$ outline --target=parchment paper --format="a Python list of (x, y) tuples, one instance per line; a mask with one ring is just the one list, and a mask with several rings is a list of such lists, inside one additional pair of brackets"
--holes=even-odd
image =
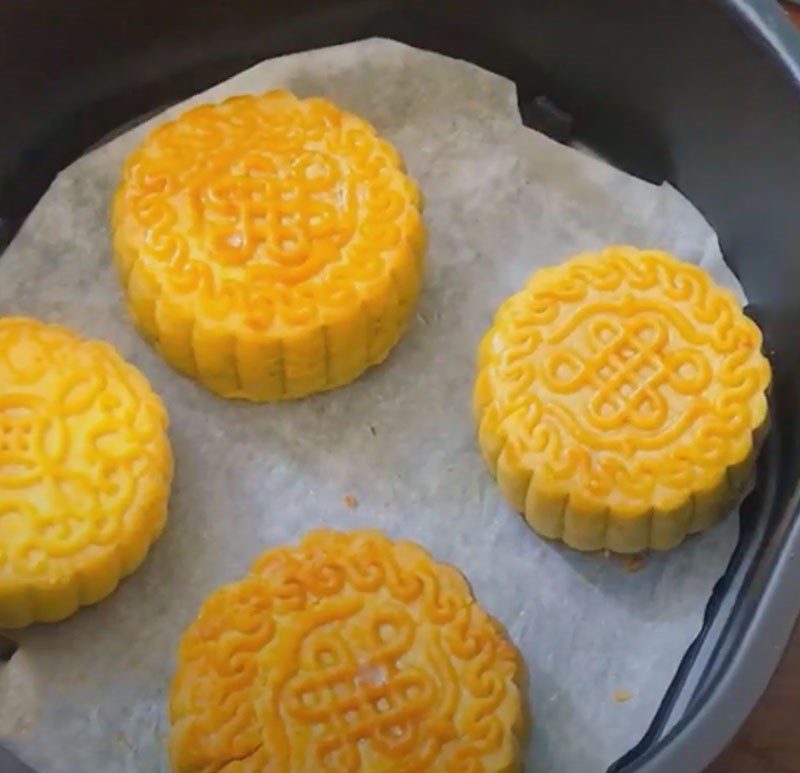
[[(669, 186), (653, 187), (521, 126), (513, 83), (468, 64), (380, 39), (267, 61), (190, 101), (285, 86), (302, 96), (323, 95), (372, 122), (400, 150), (425, 195), (430, 238), (427, 277), (416, 320), (386, 363), (345, 388), (299, 402), (269, 406), (222, 401), (172, 371), (142, 340), (127, 319), (110, 252), (108, 208), (125, 157), (159, 117), (77, 161), (59, 176), (0, 261), (0, 314), (34, 315), (110, 341), (145, 372), (168, 405), (177, 469), (168, 528), (144, 565), (107, 600), (59, 625), (34, 627), (21, 633), (21, 651), (0, 673), (0, 732), (23, 759), (45, 773), (147, 773), (165, 770), (165, 698), (179, 636), (211, 589), (241, 576), (254, 557), (268, 546), (294, 541), (308, 528), (380, 527), (393, 537), (414, 539), (467, 573), (480, 603), (503, 623), (527, 660), (535, 725), (525, 753), (527, 771), (599, 772), (641, 739), (685, 650), (699, 630), (711, 588), (724, 570), (738, 536), (735, 516), (668, 555), (651, 555), (635, 574), (603, 555), (584, 555), (542, 540), (503, 504), (479, 456), (470, 408), (477, 344), (499, 303), (538, 267), (561, 261), (577, 251), (623, 242), (669, 249), (708, 268), (723, 285), (742, 291), (722, 260), (714, 233), (694, 208)], [(630, 701), (616, 702), (614, 692), (629, 691)], [(354, 510), (342, 502), (350, 494), (359, 500)]]

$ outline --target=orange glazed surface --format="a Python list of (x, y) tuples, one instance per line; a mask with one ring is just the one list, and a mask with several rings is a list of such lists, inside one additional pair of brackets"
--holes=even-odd
[(481, 449), (507, 500), (542, 534), (586, 550), (606, 548), (623, 552), (673, 547), (687, 534), (709, 526), (731, 503), (751, 469), (756, 442), (766, 422), (770, 365), (761, 352), (762, 336), (757, 326), (743, 314), (732, 294), (716, 286), (704, 271), (662, 252), (614, 246), (601, 253), (578, 255), (562, 265), (536, 272), (523, 291), (505, 301), (480, 346), (475, 405)]
[(166, 433), (168, 415), (142, 375), (105, 343), (82, 340), (64, 328), (23, 318), (0, 318), (0, 628), (23, 626), (36, 621), (55, 621), (66, 617), (82, 605), (94, 603), (109, 594), (121, 578), (136, 568), (164, 526), (172, 471), (172, 457)]
[(262, 400), (294, 398), (342, 385), (385, 358), (405, 328), (419, 292), (424, 235), (419, 192), (404, 170), (397, 152), (368, 123), (322, 99), (298, 99), (284, 90), (257, 96), (242, 96), (195, 108), (153, 131), (127, 161), (113, 207), (114, 250), (134, 320), (173, 366), (223, 396)]
[(376, 531), (316, 531), (304, 536), (299, 546), (273, 549), (260, 556), (245, 579), (222, 588), (210, 596), (182, 639), (170, 701), (172, 768), (178, 772), (244, 771), (285, 773), (450, 771), (457, 773), (518, 770), (517, 735), (521, 728), (520, 663), (516, 651), (493, 621), (477, 606), (462, 575), (450, 566), (436, 563), (423, 549), (409, 542), (392, 542)]

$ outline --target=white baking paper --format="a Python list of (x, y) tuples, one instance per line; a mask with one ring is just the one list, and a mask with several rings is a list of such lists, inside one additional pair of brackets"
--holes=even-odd
[[(43, 773), (156, 773), (165, 769), (165, 700), (179, 636), (211, 589), (241, 576), (258, 552), (317, 527), (378, 527), (394, 537), (416, 540), (466, 573), (481, 604), (504, 624), (528, 663), (534, 730), (525, 748), (526, 770), (559, 773), (601, 772), (642, 737), (688, 645), (698, 633), (711, 588), (724, 571), (738, 536), (736, 516), (667, 555), (651, 555), (635, 574), (603, 555), (584, 555), (540, 539), (504, 505), (478, 454), (471, 408), (476, 346), (501, 300), (521, 287), (532, 270), (614, 242), (664, 248), (701, 265), (742, 297), (740, 286), (722, 260), (715, 235), (701, 215), (669, 186), (652, 186), (522, 127), (513, 83), (469, 64), (379, 39), (267, 61), (189, 101), (285, 87), (303, 96), (322, 95), (365, 118), (399, 148), (425, 196), (430, 237), (426, 283), (415, 322), (386, 362), (346, 388), (298, 402), (265, 406), (223, 401), (172, 371), (135, 331), (126, 316), (111, 254), (107, 211), (124, 159), (153, 125), (187, 107), (182, 104), (86, 156), (61, 173), (0, 261), (0, 315), (25, 314), (68, 325), (84, 335), (109, 340), (144, 371), (169, 407), (177, 469), (168, 528), (144, 565), (107, 600), (58, 625), (36, 626), (21, 633), (21, 653), (0, 670), (0, 739)], [(358, 498), (355, 510), (342, 503), (345, 495)], [(628, 702), (615, 701), (615, 692), (631, 693)]]

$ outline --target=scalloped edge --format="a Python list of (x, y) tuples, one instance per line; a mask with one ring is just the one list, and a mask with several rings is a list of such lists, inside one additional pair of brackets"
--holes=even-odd
[(397, 270), (392, 270), (381, 285), (385, 292), (378, 301), (362, 298), (358, 307), (334, 320), (294, 331), (284, 336), (237, 333), (206, 324), (179, 303), (173, 302), (154, 281), (144, 279), (138, 259), (132, 259), (130, 273), (126, 275), (122, 256), (117, 261), (126, 296), (129, 313), (138, 329), (172, 367), (221, 397), (259, 402), (271, 402), (298, 399), (315, 393), (328, 391), (352, 382), (369, 368), (384, 361), (405, 332), (415, 309), (421, 288), (424, 258), (424, 227), (420, 219), (420, 234), (410, 241), (408, 278), (400, 281)]
[(473, 394), (473, 411), (478, 427), (478, 440), (484, 462), (494, 478), (506, 503), (522, 515), (537, 534), (548, 539), (562, 541), (570, 547), (585, 552), (605, 550), (626, 554), (643, 552), (649, 549), (668, 550), (679, 546), (687, 536), (707, 530), (741, 502), (754, 472), (756, 458), (770, 425), (769, 388), (764, 393), (766, 409), (762, 422), (750, 434), (750, 449), (742, 460), (724, 468), (715, 486), (707, 490), (692, 490), (673, 508), (657, 512), (654, 507), (635, 513), (615, 514), (602, 502), (576, 503), (572, 492), (552, 495), (537, 488), (535, 470), (508, 462), (513, 453), (510, 442), (489, 428), (485, 419), (492, 400), (485, 400), (485, 370), (480, 368)]
[[(521, 485), (518, 477), (503, 473), (497, 463), (483, 455), (505, 501), (523, 517), (535, 532), (546, 539), (563, 542), (571, 548), (585, 552), (607, 550), (622, 554), (636, 554), (650, 549), (662, 551), (677, 547), (689, 536), (709, 529), (740, 504), (747, 492), (747, 485), (752, 479), (759, 450), (769, 426), (768, 418), (751, 435), (751, 450), (743, 461), (725, 468), (718, 484), (708, 491), (690, 491), (680, 506), (657, 513), (653, 508), (637, 514), (613, 514), (608, 507), (588, 509), (577, 505), (569, 493), (562, 496), (549, 496), (537, 489), (534, 471), (518, 469), (515, 473), (530, 480), (527, 486)], [(507, 444), (502, 444), (498, 459)]]

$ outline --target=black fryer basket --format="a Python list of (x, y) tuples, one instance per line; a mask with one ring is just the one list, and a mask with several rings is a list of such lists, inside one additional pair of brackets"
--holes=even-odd
[[(718, 233), (725, 258), (739, 277), (752, 303), (747, 311), (761, 324), (775, 377), (771, 401), (773, 425), (760, 459), (758, 485), (741, 510), (741, 537), (726, 572), (709, 598), (702, 630), (685, 655), (645, 736), (608, 773), (699, 771), (716, 756), (747, 716), (773, 673), (800, 609), (800, 432), (800, 40), (774, 0), (295, 0), (291, 3), (272, 0), (5, 0), (0, 7), (0, 170), (0, 253), (59, 170), (109, 133), (267, 57), (379, 35), (472, 61), (516, 81), (523, 121), (560, 141), (582, 141), (618, 167), (648, 180), (672, 182), (700, 209)], [(0, 773), (19, 773), (30, 770), (0, 748)]]

